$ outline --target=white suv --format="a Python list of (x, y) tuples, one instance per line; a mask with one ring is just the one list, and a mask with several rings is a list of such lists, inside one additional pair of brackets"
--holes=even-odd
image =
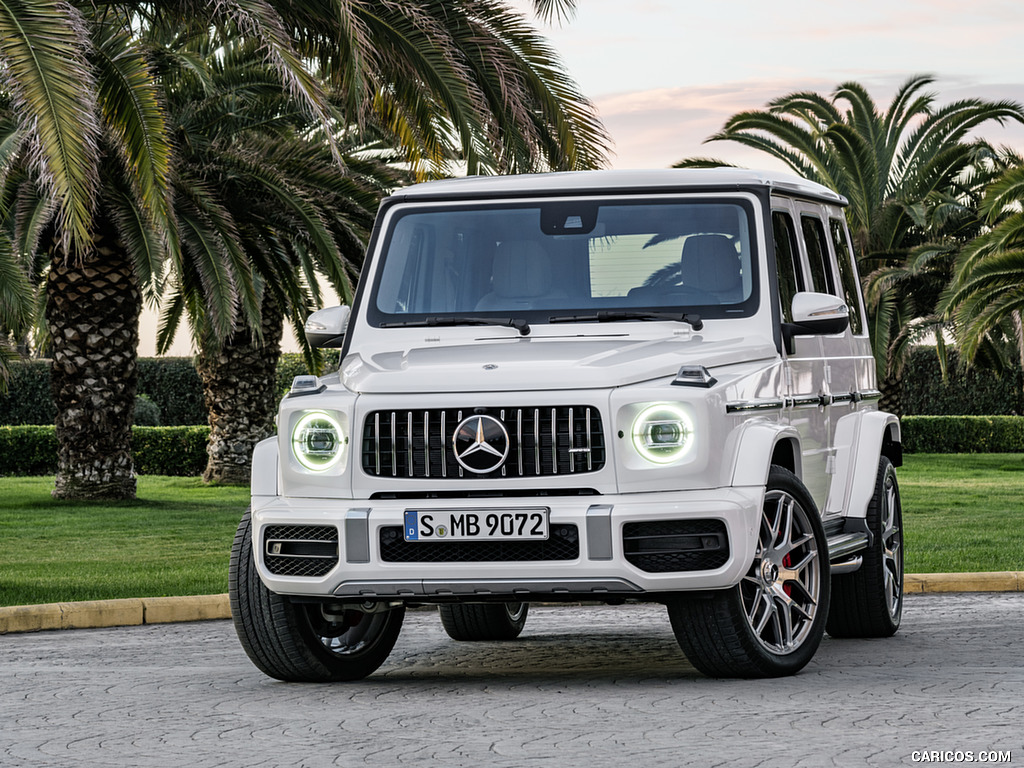
[(777, 174), (718, 169), (575, 173), (463, 179), (423, 184), (402, 190), (382, 204), (353, 307), (326, 308), (309, 317), (305, 334), (318, 346), (342, 348), (340, 371), (327, 377), (298, 377), (280, 408), (277, 437), (258, 444), (253, 457), (252, 505), (238, 529), (230, 563), (231, 606), (241, 643), (256, 666), (274, 678), (299, 681), (352, 680), (380, 667), (396, 642), (407, 606), (437, 604), (444, 627), (454, 640), (512, 640), (522, 631), (530, 601), (652, 601), (665, 603), (676, 638), (692, 664), (710, 676), (762, 677), (795, 673), (811, 659), (825, 630), (835, 636), (888, 636), (901, 619), (903, 568), (901, 512), (894, 467), (901, 464), (900, 426), (895, 416), (878, 411), (874, 364), (841, 196), (817, 184)]

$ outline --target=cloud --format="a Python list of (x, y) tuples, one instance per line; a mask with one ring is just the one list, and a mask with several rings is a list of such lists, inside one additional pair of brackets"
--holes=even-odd
[[(686, 157), (712, 156), (743, 166), (781, 170), (784, 164), (763, 153), (729, 142), (704, 143), (706, 139), (721, 129), (728, 118), (740, 111), (763, 108), (767, 102), (785, 94), (806, 89), (828, 94), (837, 86), (836, 82), (810, 78), (755, 80), (708, 86), (665, 88), (607, 94), (593, 99), (615, 143), (612, 166), (618, 168), (664, 168)], [(943, 78), (929, 89), (937, 94), (936, 105), (967, 98), (1017, 101), (1024, 97), (1024, 83), (982, 84), (968, 78)], [(881, 109), (885, 109), (895, 91), (909, 75), (862, 72), (848, 77), (863, 83), (872, 94)], [(1017, 124), (1002, 126), (993, 123), (983, 127), (979, 134), (993, 143), (1024, 149), (1024, 127)]]

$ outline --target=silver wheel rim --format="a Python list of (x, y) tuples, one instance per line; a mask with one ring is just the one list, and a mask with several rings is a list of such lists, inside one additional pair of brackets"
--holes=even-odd
[(517, 624), (522, 620), (527, 608), (528, 603), (504, 603), (508, 618), (513, 624)]
[[(388, 612), (368, 613), (352, 610), (344, 612), (342, 622), (331, 622), (322, 612), (319, 619), (310, 615), (314, 633), (325, 649), (334, 655), (343, 658), (358, 654), (374, 644), (381, 635), (388, 618)], [(319, 606), (312, 606), (311, 610), (320, 613)]]
[(891, 618), (895, 619), (900, 614), (902, 597), (903, 571), (902, 532), (898, 512), (900, 504), (897, 487), (893, 473), (889, 472), (886, 476), (883, 485), (883, 493), (881, 514), (882, 548), (882, 564), (886, 604)]
[(784, 490), (769, 490), (763, 505), (757, 552), (750, 570), (740, 584), (745, 618), (755, 638), (767, 650), (780, 656), (798, 650), (810, 634), (817, 613), (821, 586), (821, 561), (810, 518), (798, 500)]

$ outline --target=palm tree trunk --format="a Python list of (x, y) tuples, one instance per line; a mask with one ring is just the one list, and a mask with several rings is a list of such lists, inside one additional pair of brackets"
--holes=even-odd
[(92, 253), (78, 262), (54, 247), (47, 282), (47, 320), (52, 346), (51, 387), (57, 411), (56, 426), (58, 453), (55, 499), (134, 499), (137, 491), (131, 449), (131, 429), (137, 378), (138, 323), (141, 297), (134, 271), (110, 223), (97, 219)]
[(247, 486), (250, 481), (252, 451), (257, 442), (273, 434), (273, 419), (276, 408), (276, 373), (283, 327), (283, 314), (269, 293), (264, 296), (262, 311), (263, 345), (257, 343), (248, 329), (239, 329), (218, 349), (212, 347), (199, 353), (196, 366), (202, 381), (211, 431), (207, 446), (208, 464), (203, 476), (204, 481)]
[(879, 382), (879, 390), (881, 393), (881, 397), (879, 401), (879, 409), (886, 412), (892, 413), (901, 418), (903, 417), (902, 394), (903, 374), (894, 375), (890, 374), (881, 378)]

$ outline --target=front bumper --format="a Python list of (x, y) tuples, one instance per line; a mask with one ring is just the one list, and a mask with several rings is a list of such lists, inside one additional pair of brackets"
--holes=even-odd
[[(736, 585), (749, 569), (755, 554), (764, 490), (763, 486), (664, 493), (569, 497), (523, 497), (492, 499), (396, 500), (335, 500), (258, 496), (252, 498), (253, 543), (262, 580), (270, 590), (282, 594), (364, 600), (395, 599), (411, 602), (426, 602), (456, 599), (527, 599), (560, 598), (640, 597), (647, 593), (721, 589)], [(402, 526), (406, 509), (485, 511), (489, 508), (512, 509), (549, 508), (551, 529), (574, 525), (578, 532), (578, 555), (571, 559), (462, 562), (386, 562), (381, 553), (382, 530)], [(641, 569), (628, 560), (622, 532), (628, 523), (721, 520), (728, 544), (727, 558), (714, 569), (651, 573)], [(268, 569), (264, 532), (268, 526), (298, 526), (336, 527), (338, 563), (319, 576), (288, 576)]]

